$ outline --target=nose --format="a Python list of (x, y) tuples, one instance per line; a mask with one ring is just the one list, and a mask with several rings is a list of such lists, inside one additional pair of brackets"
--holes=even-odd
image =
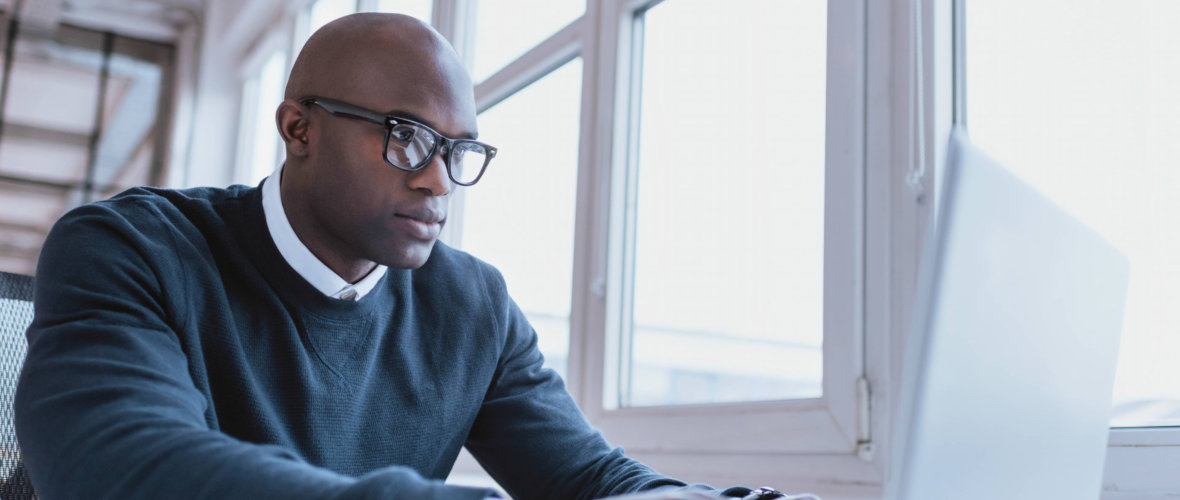
[(445, 162), (446, 151), (440, 151), (432, 157), (428, 164), (420, 170), (409, 173), (408, 182), (411, 189), (423, 191), (432, 196), (445, 196), (449, 194), (453, 186)]

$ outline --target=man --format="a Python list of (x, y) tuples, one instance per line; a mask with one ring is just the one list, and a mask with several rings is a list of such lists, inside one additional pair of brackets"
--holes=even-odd
[[(37, 276), (36, 311), (16, 401), (17, 431), (31, 478), (42, 498), (486, 498), (493, 491), (441, 484), (464, 445), (514, 498), (596, 498), (685, 484), (658, 474), (612, 448), (588, 425), (553, 372), (543, 368), (534, 332), (506, 293), (502, 278), (492, 267), (436, 241), (454, 186), (473, 183), (496, 151), (478, 141), (472, 84), (448, 43), (429, 27), (407, 16), (360, 13), (331, 23), (310, 38), (294, 65), (276, 120), (288, 154), (285, 164), (257, 188), (138, 189), (70, 212), (57, 223), (44, 245)], [(683, 489), (642, 498), (687, 498), (704, 494)]]

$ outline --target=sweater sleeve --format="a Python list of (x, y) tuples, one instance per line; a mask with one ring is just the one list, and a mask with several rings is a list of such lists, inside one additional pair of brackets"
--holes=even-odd
[(66, 499), (215, 498), (355, 499), (386, 498), (485, 498), (490, 490), (450, 486), (423, 478), (406, 467), (389, 467), (355, 478), (310, 465), (282, 447), (247, 443), (212, 429), (206, 421), (207, 399), (194, 385), (181, 337), (173, 327), (182, 315), (199, 315), (202, 311), (176, 311), (165, 298), (170, 294), (184, 294), (183, 281), (167, 219), (146, 203), (117, 212), (100, 203), (76, 209), (56, 224), (43, 247), (35, 285), (35, 318), (28, 332), (28, 353), (19, 381), (15, 404), (15, 423), (24, 462), (40, 498)]
[(537, 335), (515, 303), (507, 296), (502, 276), (493, 269), (487, 269), (484, 274), (502, 334), (507, 337), (496, 374), (466, 444), (470, 452), (511, 496), (518, 500), (554, 498), (592, 499), (664, 487), (684, 487), (685, 483), (659, 474), (641, 463), (625, 456), (621, 448), (611, 448), (600, 432), (591, 426), (564, 387), (563, 381), (554, 371), (543, 367), (543, 357), (537, 347)]

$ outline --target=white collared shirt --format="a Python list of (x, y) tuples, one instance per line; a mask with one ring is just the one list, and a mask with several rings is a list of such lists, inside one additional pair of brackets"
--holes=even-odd
[(379, 265), (363, 278), (354, 284), (347, 282), (316, 257), (296, 235), (285, 213), (282, 202), (280, 186), (282, 170), (281, 164), (272, 174), (263, 181), (262, 192), (262, 202), (266, 221), (270, 234), (280, 253), (289, 265), (310, 284), (326, 296), (342, 300), (359, 300), (374, 288), (387, 271), (387, 266)]

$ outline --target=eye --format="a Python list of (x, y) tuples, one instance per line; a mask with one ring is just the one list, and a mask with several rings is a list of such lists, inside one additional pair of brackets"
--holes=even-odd
[(391, 136), (394, 140), (405, 143), (411, 142), (415, 137), (415, 130), (410, 127), (400, 126), (395, 128), (391, 132)]

